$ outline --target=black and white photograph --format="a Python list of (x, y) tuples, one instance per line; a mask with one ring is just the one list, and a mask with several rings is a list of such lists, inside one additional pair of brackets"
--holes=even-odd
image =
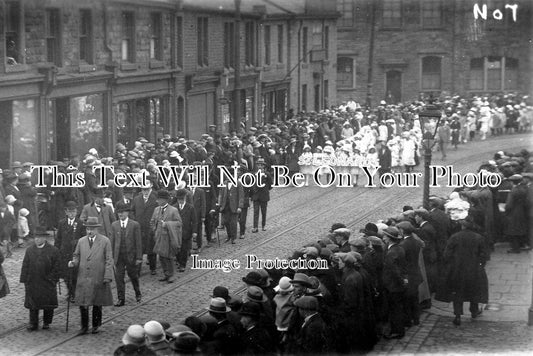
[(529, 355), (533, 350), (533, 0), (0, 0), (0, 355), (117, 355), (237, 355)]

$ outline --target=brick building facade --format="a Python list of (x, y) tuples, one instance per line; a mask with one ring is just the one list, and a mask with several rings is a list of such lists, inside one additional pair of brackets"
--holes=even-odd
[[(471, 0), (337, 0), (337, 8), (341, 15), (337, 23), (337, 96), (338, 102), (354, 99), (364, 104), (370, 90), (373, 105), (382, 100), (393, 102), (417, 99), (421, 93), (454, 93), (466, 96), (483, 93), (514, 92), (531, 93), (531, 54), (532, 16), (531, 1), (521, 0), (509, 2), (494, 0), (475, 1)], [(505, 5), (517, 4), (516, 22), (513, 17), (513, 10)], [(479, 7), (478, 18), (473, 17), (476, 3)], [(486, 19), (482, 18), (485, 14), (483, 5), (486, 5)], [(369, 62), (372, 66), (369, 72)]]
[[(87, 0), (2, 0), (0, 6), (0, 125), (11, 130), (0, 130), (0, 167), (7, 167), (13, 161), (44, 162), (50, 160), (62, 160), (84, 152), (93, 147), (103, 154), (112, 154), (116, 142), (122, 142), (129, 146), (141, 135), (153, 142), (167, 133), (174, 135), (181, 133), (195, 140), (212, 125), (225, 132), (235, 128), (239, 122), (248, 127), (284, 118), (289, 108), (313, 108), (317, 110), (336, 100), (334, 83), (336, 72), (332, 59), (336, 58), (334, 43), (337, 14), (334, 1), (300, 0), (288, 2), (269, 0)], [(307, 61), (301, 60), (304, 51), (308, 54)], [(303, 28), (307, 28), (308, 34), (304, 39)]]

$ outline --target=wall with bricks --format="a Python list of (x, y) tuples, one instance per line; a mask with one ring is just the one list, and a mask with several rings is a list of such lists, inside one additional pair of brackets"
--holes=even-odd
[(365, 102), (368, 90), (367, 86), (372, 6), (375, 6), (375, 30), (372, 84), (372, 101), (374, 105), (381, 100), (386, 99), (386, 71), (391, 70), (401, 71), (402, 85), (401, 100), (415, 100), (423, 90), (421, 86), (421, 61), (424, 56), (433, 55), (441, 57), (441, 91), (466, 95), (472, 94), (469, 87), (470, 58), (486, 56), (508, 56), (520, 59), (519, 68), (520, 77), (519, 90), (523, 92), (531, 91), (530, 62), (531, 58), (527, 44), (531, 34), (531, 3), (527, 1), (517, 1), (520, 9), (517, 21), (503, 25), (494, 21), (474, 21), (473, 11), (474, 1), (444, 1), (442, 8), (442, 23), (438, 28), (430, 29), (424, 28), (421, 23), (421, 2), (413, 0), (402, 0), (402, 28), (389, 29), (384, 26), (382, 15), (383, 1), (370, 2), (359, 0), (355, 0), (354, 24), (351, 28), (338, 27), (337, 31), (338, 39), (337, 44), (338, 56), (348, 56), (356, 60), (356, 87), (352, 90), (338, 88), (338, 102), (353, 99), (361, 103)]

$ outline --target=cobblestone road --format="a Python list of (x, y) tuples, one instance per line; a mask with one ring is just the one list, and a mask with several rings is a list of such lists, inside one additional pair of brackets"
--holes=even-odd
[[(182, 273), (173, 285), (161, 284), (156, 276), (146, 274), (147, 266), (143, 266), (145, 272), (141, 279), (143, 302), (136, 305), (131, 286), (127, 286), (126, 307), (104, 307), (104, 323), (101, 334), (73, 337), (79, 326), (79, 312), (76, 307), (70, 309), (70, 331), (65, 333), (66, 315), (63, 297), (50, 330), (31, 333), (26, 332), (27, 310), (23, 308), (23, 289), (18, 280), (23, 251), (19, 250), (3, 264), (13, 293), (0, 300), (0, 354), (91, 355), (109, 354), (120, 344), (120, 340), (128, 325), (155, 319), (175, 323), (194, 313), (201, 311), (207, 306), (212, 289), (216, 285), (224, 285), (234, 292), (243, 286), (241, 279), (248, 271), (243, 268), (231, 272), (192, 270)], [(405, 188), (373, 189), (361, 187), (353, 188), (280, 188), (273, 191), (266, 232), (248, 233), (244, 240), (238, 240), (237, 245), (224, 244), (202, 251), (201, 258), (237, 258), (244, 264), (246, 254), (254, 254), (261, 258), (283, 257), (306, 242), (324, 236), (333, 222), (343, 222), (353, 228), (362, 228), (365, 223), (397, 214), (406, 203), (417, 207), (421, 201), (421, 188)], [(487, 266), (491, 286), (491, 300), (500, 311), (485, 311), (484, 316), (474, 323), (466, 321), (461, 328), (451, 328), (451, 313), (448, 305), (435, 305), (424, 317), (420, 327), (411, 328), (402, 341), (380, 341), (374, 353), (385, 353), (482, 352), (515, 351), (530, 349), (531, 331), (525, 327), (524, 319), (529, 301), (531, 277), (529, 254), (519, 255), (516, 262), (499, 251)], [(481, 161), (490, 159), (496, 148), (514, 151), (524, 147), (532, 149), (531, 135), (514, 135), (469, 144), (449, 153), (446, 163), (434, 158), (434, 164), (453, 164), (454, 170), (461, 173), (474, 172)], [(432, 194), (449, 194), (450, 188), (432, 188)]]

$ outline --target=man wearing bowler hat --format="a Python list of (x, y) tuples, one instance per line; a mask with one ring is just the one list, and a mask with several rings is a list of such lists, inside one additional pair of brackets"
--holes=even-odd
[(47, 242), (46, 238), (50, 236), (44, 227), (36, 227), (34, 234), (35, 243), (27, 249), (23, 260), (20, 278), (20, 282), (25, 284), (25, 299), (24, 306), (30, 310), (30, 323), (27, 329), (29, 331), (34, 331), (38, 329), (38, 322), (39, 310), (43, 308), (43, 329), (48, 329), (52, 321), (55, 309), (58, 305), (56, 285), (59, 279), (60, 265), (60, 260), (59, 251)]
[(73, 201), (68, 201), (65, 205), (65, 215), (67, 216), (59, 221), (57, 233), (54, 242), (54, 246), (59, 249), (60, 254), (61, 272), (60, 276), (63, 278), (67, 285), (68, 291), (68, 296), (74, 303), (74, 299), (77, 277), (77, 271), (69, 270), (68, 266), (68, 262), (72, 260), (74, 250), (75, 250), (78, 240), (85, 235), (85, 229), (82, 222), (78, 217), (77, 204)]
[(102, 306), (108, 306), (113, 305), (113, 301), (111, 289), (111, 284), (113, 277), (113, 263), (111, 243), (107, 237), (98, 233), (97, 228), (101, 226), (98, 221), (98, 217), (88, 217), (84, 225), (88, 234), (79, 240), (74, 251), (73, 258), (68, 265), (70, 267), (78, 267), (77, 284), (75, 294), (75, 303), (80, 306), (81, 320), (81, 328), (77, 335), (82, 335), (88, 333), (89, 306), (93, 306), (92, 313), (92, 334), (98, 333), (102, 322)]
[(141, 302), (141, 294), (139, 286), (139, 266), (142, 262), (142, 245), (141, 232), (139, 223), (129, 218), (130, 207), (123, 202), (118, 202), (116, 208), (116, 212), (120, 220), (113, 222), (111, 227), (112, 231), (110, 238), (113, 254), (113, 259), (115, 263), (115, 277), (117, 288), (117, 295), (118, 299), (114, 306), (119, 307), (125, 305), (125, 285), (124, 278), (126, 270), (134, 288), (137, 302)]

